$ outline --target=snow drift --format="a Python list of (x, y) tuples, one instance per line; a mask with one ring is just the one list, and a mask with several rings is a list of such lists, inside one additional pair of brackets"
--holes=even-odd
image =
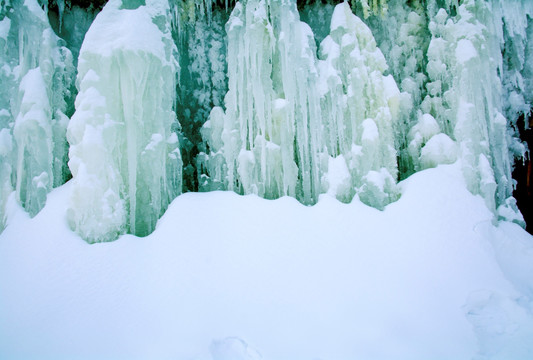
[(459, 163), (425, 170), (400, 183), (403, 197), (380, 212), (356, 200), (347, 205), (324, 195), (314, 207), (305, 207), (287, 196), (270, 202), (253, 195), (243, 197), (230, 192), (181, 195), (172, 203), (152, 234), (144, 239), (125, 234), (115, 242), (89, 245), (67, 227), (66, 216), (67, 201), (73, 182), (53, 191), (43, 211), (31, 220), (11, 197), (9, 204), (9, 224), (0, 238), (0, 357), (35, 359), (49, 358), (268, 359), (529, 359), (533, 354), (533, 239), (516, 224), (504, 222), (495, 227), (482, 198), (468, 193)]

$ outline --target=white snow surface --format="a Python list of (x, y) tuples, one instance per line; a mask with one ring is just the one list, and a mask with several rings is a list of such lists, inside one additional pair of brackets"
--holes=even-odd
[(66, 218), (67, 199), (71, 188), (70, 182), (49, 194), (45, 208), (32, 219), (17, 205), (13, 196), (8, 201), (8, 226), (0, 237), (0, 358), (11, 359), (289, 359), (533, 359), (533, 238), (514, 223), (500, 223), (496, 228), (482, 198), (467, 191), (459, 163), (421, 171), (399, 184), (403, 196), (382, 211), (366, 206), (356, 198), (348, 205), (323, 194), (316, 206), (307, 207), (288, 197), (266, 201), (254, 195), (240, 196), (230, 192), (190, 193), (179, 196), (170, 206), (152, 234), (142, 239), (128, 234), (111, 243), (87, 244), (68, 228)]
[(104, 15), (100, 15), (95, 18), (92, 26), (99, 29), (101, 31), (92, 31), (87, 33), (83, 42), (82, 51), (98, 54), (102, 56), (110, 56), (115, 51), (124, 49), (141, 52), (151, 53), (161, 59), (166, 59), (165, 48), (160, 35), (161, 33), (156, 24), (152, 23), (152, 13), (158, 14), (160, 12), (165, 13), (156, 0), (151, 2), (152, 7), (140, 6), (135, 9), (121, 9), (122, 1), (111, 1), (106, 7), (106, 11)]

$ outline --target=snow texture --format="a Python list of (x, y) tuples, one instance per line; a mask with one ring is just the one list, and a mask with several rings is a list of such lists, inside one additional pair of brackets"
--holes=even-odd
[(66, 206), (74, 185), (72, 181), (51, 193), (44, 209), (32, 220), (10, 196), (8, 208), (8, 226), (0, 238), (0, 358), (80, 358), (262, 359), (530, 359), (532, 354), (533, 308), (533, 237), (515, 224), (503, 222), (494, 227), (491, 214), (481, 197), (468, 193), (460, 163), (421, 171), (400, 184), (403, 197), (380, 212), (356, 200), (347, 205), (324, 195), (315, 206), (307, 208), (288, 196), (269, 202), (252, 195), (243, 197), (230, 192), (190, 193), (178, 196), (158, 223), (155, 231), (145, 239), (123, 234), (116, 242), (89, 245), (67, 227)]

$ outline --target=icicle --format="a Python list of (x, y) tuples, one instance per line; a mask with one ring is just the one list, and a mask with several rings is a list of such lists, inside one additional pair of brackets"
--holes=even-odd
[(228, 37), (228, 66), (229, 90), (225, 99), (224, 129), (221, 134), (224, 146), (220, 149), (210, 137), (209, 131), (215, 131), (221, 122), (220, 112), (212, 113), (212, 117), (203, 129), (204, 139), (212, 150), (205, 160), (208, 174), (217, 174), (221, 166), (218, 155), (220, 150), (224, 156), (228, 189), (245, 193), (254, 193), (267, 198), (274, 198), (285, 195), (295, 196), (306, 204), (314, 203), (317, 199), (320, 188), (318, 156), (321, 150), (320, 119), (320, 106), (316, 87), (317, 75), (314, 39), (308, 26), (300, 21), (295, 3), (291, 1), (270, 2), (251, 0), (243, 4), (237, 3), (226, 26)]
[(58, 9), (59, 27), (59, 33), (61, 33), (62, 32), (63, 16), (65, 8), (65, 0), (56, 0), (57, 5)]

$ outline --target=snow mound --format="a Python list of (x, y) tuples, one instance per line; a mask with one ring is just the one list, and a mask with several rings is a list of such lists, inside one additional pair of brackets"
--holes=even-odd
[(71, 182), (51, 192), (44, 210), (31, 220), (12, 197), (8, 200), (8, 224), (0, 239), (0, 358), (40, 359), (44, 358), (213, 359), (530, 359), (532, 354), (533, 318), (533, 238), (516, 224), (503, 222), (494, 227), (491, 214), (481, 197), (472, 195), (466, 188), (460, 163), (423, 170), (400, 183), (402, 198), (379, 211), (355, 199), (347, 205), (323, 194), (315, 207), (304, 206), (288, 196), (270, 202), (254, 195), (240, 196), (230, 192), (187, 193), (174, 200), (152, 234), (144, 238), (124, 235), (114, 242), (89, 245), (69, 229), (66, 220), (67, 199), (72, 188)]

